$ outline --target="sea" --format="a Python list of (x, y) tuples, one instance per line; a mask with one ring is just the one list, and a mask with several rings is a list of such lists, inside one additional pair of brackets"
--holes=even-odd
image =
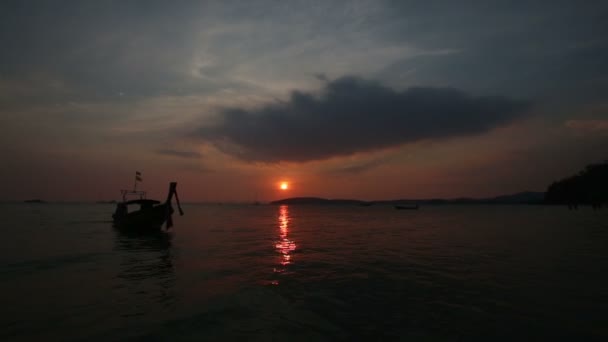
[(310, 205), (184, 205), (185, 216), (174, 215), (174, 227), (154, 234), (134, 235), (115, 230), (110, 220), (114, 207), (110, 204), (0, 204), (2, 238), (0, 252), (0, 341), (550, 341), (608, 341), (608, 209), (595, 211), (586, 207), (571, 211), (561, 206), (521, 205), (449, 205), (423, 206), (418, 210), (395, 210), (392, 206)]

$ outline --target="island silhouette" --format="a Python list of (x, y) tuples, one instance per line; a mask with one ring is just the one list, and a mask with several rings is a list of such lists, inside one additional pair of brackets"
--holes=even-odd
[(439, 198), (427, 199), (404, 199), (386, 200), (366, 201), (354, 199), (331, 199), (316, 197), (297, 197), (287, 198), (270, 202), (273, 205), (281, 205), (285, 204), (292, 205), (304, 204), (327, 205), (359, 205), (363, 206), (380, 205), (391, 205), (395, 206), (412, 205), (420, 205), (461, 204), (540, 204), (544, 203), (545, 193), (541, 192), (526, 191), (513, 194), (499, 196), (487, 198), (466, 198), (444, 199)]
[(362, 206), (381, 205), (406, 206), (421, 205), (460, 204), (529, 204), (566, 205), (571, 209), (577, 209), (579, 205), (589, 205), (596, 209), (601, 208), (608, 200), (608, 161), (588, 165), (577, 174), (552, 183), (547, 188), (546, 192), (527, 191), (485, 198), (471, 198), (465, 197), (449, 199), (438, 198), (426, 199), (402, 199), (367, 201), (352, 199), (330, 199), (318, 197), (295, 197), (282, 199), (270, 202), (273, 206), (286, 204), (293, 205), (307, 204), (324, 205), (358, 205)]
[(588, 165), (577, 174), (552, 183), (548, 188), (545, 197), (545, 203), (550, 204), (565, 204), (571, 209), (577, 209), (579, 205), (590, 205), (595, 209), (601, 208), (604, 203), (608, 202), (608, 160), (601, 163)]

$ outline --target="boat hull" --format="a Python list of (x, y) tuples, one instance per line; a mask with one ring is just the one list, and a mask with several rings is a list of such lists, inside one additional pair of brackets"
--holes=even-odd
[(173, 209), (170, 204), (161, 204), (163, 205), (158, 205), (151, 208), (147, 208), (121, 215), (114, 215), (113, 221), (115, 228), (142, 231), (146, 231), (159, 230), (173, 212)]

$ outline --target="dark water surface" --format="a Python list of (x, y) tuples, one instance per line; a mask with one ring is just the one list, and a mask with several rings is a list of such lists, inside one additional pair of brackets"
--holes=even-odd
[(391, 207), (311, 206), (265, 206), (195, 205), (185, 206), (186, 217), (175, 217), (175, 228), (168, 234), (129, 236), (114, 230), (108, 220), (114, 208), (110, 205), (1, 204), (0, 213), (3, 218), (0, 258), (1, 323), (0, 341), (84, 340), (91, 341), (136, 340), (297, 340), (416, 340), (434, 341), (505, 340), (608, 340), (608, 210), (593, 212), (589, 208), (573, 212), (560, 207), (526, 206), (448, 206), (424, 207), (417, 211), (397, 211)]

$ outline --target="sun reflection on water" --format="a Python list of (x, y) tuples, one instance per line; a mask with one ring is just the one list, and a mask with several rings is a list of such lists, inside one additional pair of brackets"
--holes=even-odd
[(289, 239), (290, 223), (291, 219), (289, 215), (288, 205), (281, 205), (279, 208), (279, 215), (278, 219), (279, 227), (279, 239), (275, 245), (276, 251), (281, 255), (279, 263), (280, 263), (281, 267), (273, 269), (276, 273), (280, 273), (285, 272), (285, 267), (292, 263), (292, 252), (296, 249), (296, 245), (294, 241)]

